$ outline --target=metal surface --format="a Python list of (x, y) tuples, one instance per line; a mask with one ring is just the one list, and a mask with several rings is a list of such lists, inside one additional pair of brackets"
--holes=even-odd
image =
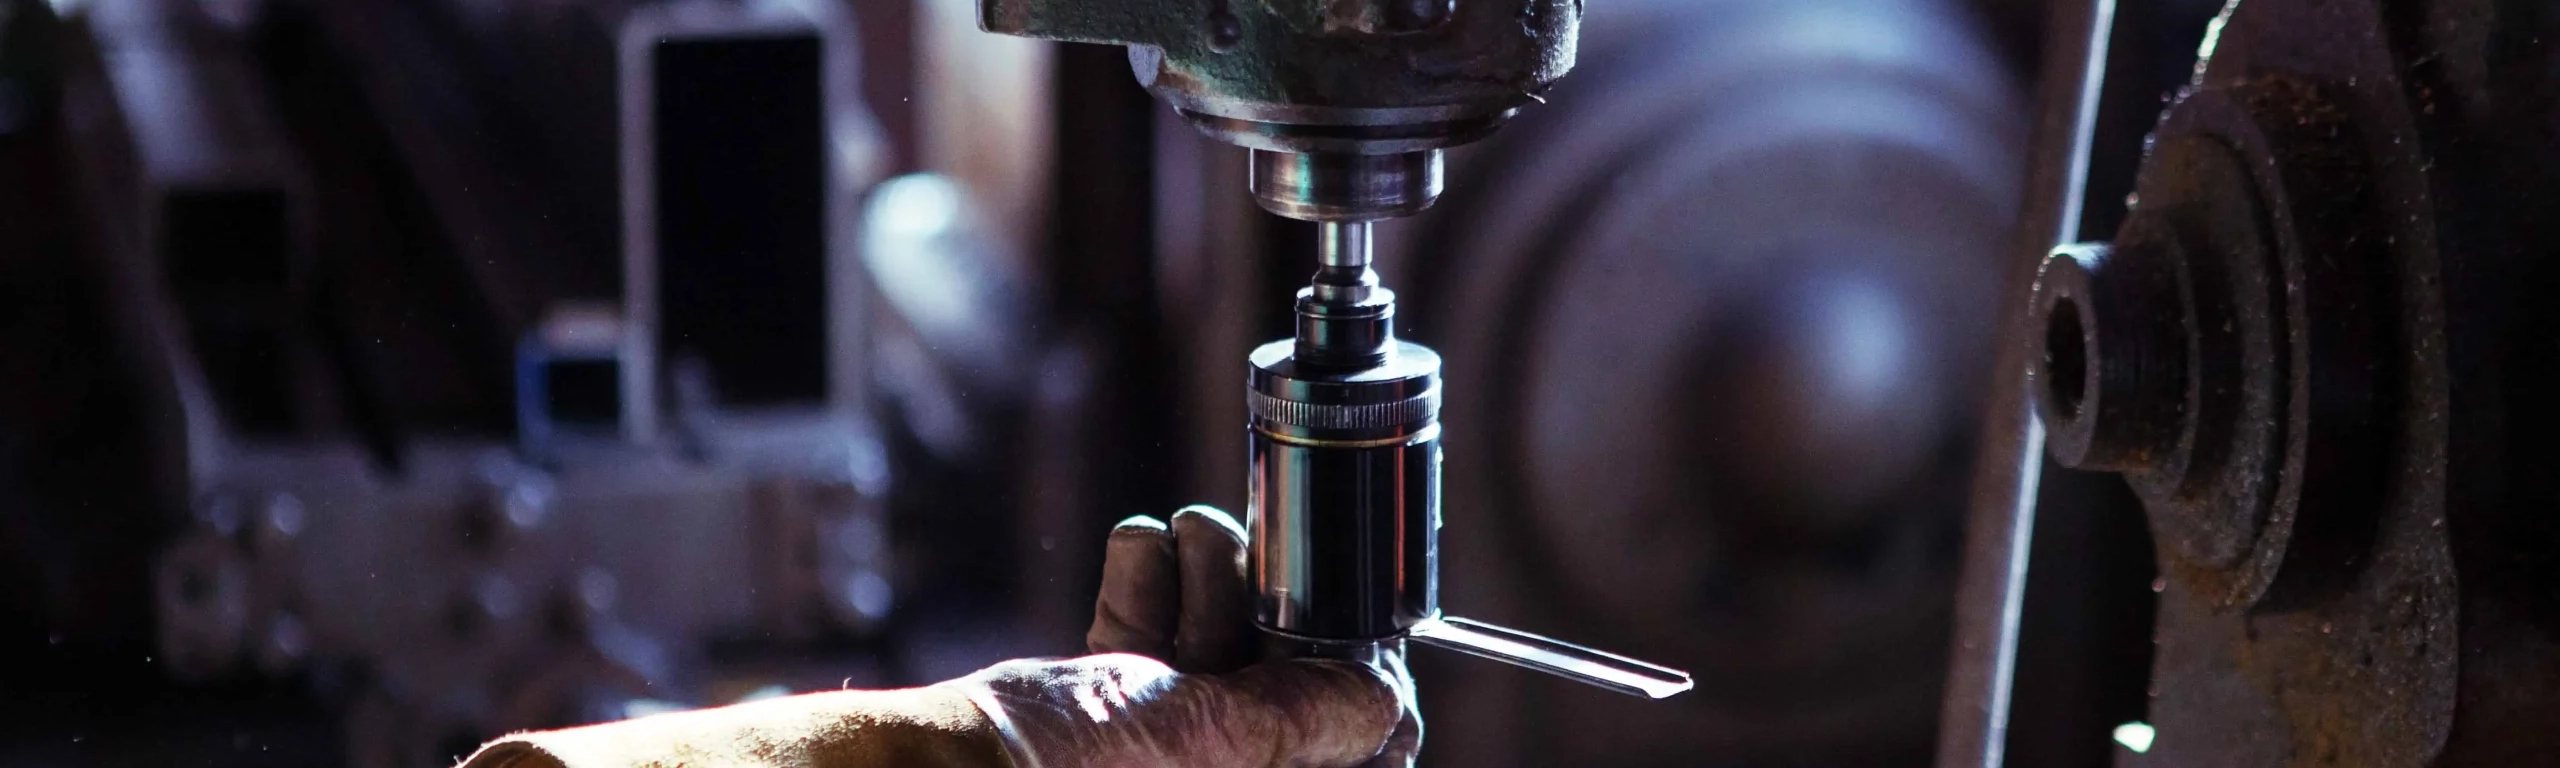
[(1625, 694), (1650, 699), (1661, 699), (1690, 690), (1695, 683), (1685, 672), (1540, 636), (1462, 619), (1434, 619), (1422, 622), (1411, 629), (1411, 636), (1415, 641), (1512, 664)]
[(2550, 362), (2541, 350), (2554, 323), (2547, 253), (2560, 239), (2550, 215), (2560, 152), (2550, 141), (2560, 44), (2548, 4), (2512, 2), (2254, 2), (2230, 4), (2209, 29), (2196, 77), (2151, 137), (2132, 210), (2110, 243), (2072, 247), (2047, 260), (2011, 338), (2032, 355), (2034, 405), (2054, 424), (2056, 461), (2117, 474), (2141, 497), (2161, 564), (2149, 720), (2158, 738), (2118, 765), (2469, 766), (2546, 764), (2560, 758), (2560, 702), (2547, 683), (2560, 663), (2550, 638), (2553, 528), (2547, 520)]
[[(1369, 265), (1366, 223), (1324, 225), (1317, 287), (1299, 292), (1300, 332), (1295, 339), (1268, 343), (1252, 354), (1247, 407), (1251, 414), (1248, 571), (1257, 594), (1256, 620), (1286, 654), (1338, 655), (1325, 647), (1371, 648), (1407, 637), (1627, 694), (1657, 699), (1689, 689), (1686, 673), (1503, 628), (1440, 616), (1438, 546), (1441, 520), (1440, 358), (1426, 347), (1393, 339), (1393, 293), (1378, 287)], [(1320, 291), (1329, 276), (1347, 272), (1358, 276), (1355, 290)]]
[(1252, 150), (1250, 187), (1265, 210), (1286, 217), (1323, 222), (1353, 222), (1414, 215), (1429, 207), (1442, 192), (1443, 154), (1439, 149), (1376, 155), (1363, 155), (1328, 152), (1294, 153)]
[(1327, 222), (1318, 225), (1318, 261), (1322, 269), (1364, 271), (1369, 270), (1373, 255), (1374, 242), (1372, 225), (1365, 221), (1349, 222)]
[(1381, 367), (1338, 368), (1301, 362), (1295, 341), (1269, 343), (1254, 355), (1250, 388), (1252, 421), (1248, 572), (1258, 594), (1256, 620), (1267, 629), (1293, 637), (1331, 641), (1367, 642), (1397, 636), (1438, 612), (1437, 545), (1439, 527), (1438, 357), (1423, 347), (1402, 343)]
[(1410, 215), (1428, 207), (1439, 192), (1439, 150), (1476, 141), (1495, 129), (1573, 68), (1582, 4), (1574, 0), (1533, 0), (1511, 5), (1485, 2), (1352, 0), (1280, 4), (1216, 0), (1204, 11), (1187, 0), (979, 0), (981, 26), (989, 32), (1057, 40), (1125, 45), (1138, 81), (1201, 130), (1221, 140), (1254, 150), (1252, 188), (1268, 210), (1313, 221), (1364, 220)]
[(1379, 286), (1379, 278), (1371, 265), (1372, 223), (1364, 222), (1325, 222), (1318, 225), (1319, 269), (1308, 288), (1300, 291), (1296, 307), (1297, 329), (1294, 359), (1327, 366), (1359, 368), (1386, 365), (1395, 352), (1394, 328), (1395, 294)]
[(1126, 45), (1139, 81), (1213, 135), (1252, 148), (1290, 152), (1331, 151), (1371, 155), (1461, 144), (1497, 124), (1571, 69), (1581, 5), (1567, 0), (1533, 0), (1520, 4), (1457, 2), (1450, 13), (1384, 14), (1387, 2), (1268, 3), (1218, 1), (1203, 9), (1188, 0), (980, 0), (980, 23), (988, 31), (1029, 37)]
[(2033, 289), (2046, 253), (2078, 232), (2088, 161), (2115, 9), (2114, 0), (2077, 0), (2051, 5), (2040, 99), (2044, 111), (2037, 122), (2018, 243), (2000, 310), (2001, 343), (1996, 349), (1966, 529), (1964, 567), (1958, 583), (1954, 648), (1942, 707), (1937, 762), (1938, 768), (1995, 768), (2002, 765), (2020, 623), (2046, 430), (2027, 404), (2025, 381), (2033, 349), (2023, 342), (2032, 318), (2027, 303), (2014, 299)]
[(1325, 643), (1367, 644), (1394, 638), (1439, 613), (1437, 555), (1439, 530), (1439, 358), (1430, 349), (1393, 339), (1393, 293), (1378, 287), (1371, 264), (1369, 223), (1321, 224), (1319, 236), (1320, 271), (1297, 301), (1300, 331), (1295, 339), (1269, 343), (1252, 353), (1248, 390), (1251, 480), (1248, 491), (1249, 573), (1258, 595), (1256, 622), (1281, 637)]
[(1345, 290), (1329, 291), (1341, 295), (1358, 294), (1363, 297), (1356, 301), (1330, 301), (1318, 296), (1316, 288), (1301, 289), (1297, 305), (1297, 334), (1294, 354), (1299, 360), (1319, 366), (1356, 369), (1388, 365), (1394, 356), (1395, 344), (1393, 333), (1394, 293), (1387, 289), (1356, 286)]
[(1373, 224), (1365, 221), (1350, 222), (1322, 222), (1317, 225), (1317, 237), (1319, 270), (1311, 284), (1312, 298), (1327, 304), (1358, 304), (1368, 301), (1379, 288), (1377, 275), (1371, 265), (1374, 247)]

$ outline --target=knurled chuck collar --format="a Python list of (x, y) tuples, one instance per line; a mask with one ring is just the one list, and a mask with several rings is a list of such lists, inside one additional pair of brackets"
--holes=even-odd
[(1287, 438), (1334, 443), (1360, 443), (1409, 439), (1436, 428), (1441, 403), (1440, 360), (1436, 352), (1416, 343), (1398, 341), (1383, 363), (1370, 367), (1351, 369), (1306, 364), (1297, 359), (1295, 340), (1280, 340), (1262, 346), (1252, 353), (1247, 397), (1254, 430)]

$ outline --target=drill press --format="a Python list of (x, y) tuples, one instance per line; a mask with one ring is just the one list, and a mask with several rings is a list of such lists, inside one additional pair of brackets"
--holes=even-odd
[(1441, 615), (1438, 605), (1440, 359), (1432, 350), (1394, 337), (1394, 298), (1371, 267), (1373, 222), (1422, 212), (1442, 191), (1442, 150), (1485, 137), (1573, 67), (1581, 0), (980, 0), (981, 24), (990, 32), (1057, 40), (1125, 45), (1139, 82), (1206, 134), (1251, 150), (1251, 190), (1271, 213), (1318, 223), (1319, 270), (1296, 298), (1296, 335), (1253, 351), (1246, 395), (1250, 413), (1249, 574), (1257, 591), (1256, 621), (1282, 654), (1364, 659), (1398, 649), (1406, 638), (1539, 670), (1628, 694), (1660, 699), (1691, 688), (1683, 672), (1520, 632)]

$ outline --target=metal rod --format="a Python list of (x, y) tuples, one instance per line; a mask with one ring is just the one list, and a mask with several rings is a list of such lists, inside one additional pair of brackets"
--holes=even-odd
[(2000, 339), (1968, 515), (1964, 564), (1957, 591), (1955, 639), (1942, 711), (1937, 768), (1999, 768), (2002, 763), (2045, 434), (2032, 409), (2025, 385), (2031, 350), (2027, 303), (2039, 265), (2053, 248), (2079, 236), (2090, 152), (2115, 9), (2114, 0), (2083, 0), (2051, 5), (2039, 118), (2018, 244), (2001, 301)]
[(1318, 256), (1321, 267), (1311, 282), (1315, 298), (1323, 302), (1348, 305), (1367, 301), (1378, 282), (1371, 265), (1373, 258), (1373, 227), (1370, 221), (1325, 221), (1318, 223)]
[(1659, 699), (1691, 690), (1694, 684), (1689, 673), (1541, 636), (1453, 616), (1426, 620), (1410, 629), (1412, 640), (1554, 675), (1616, 692), (1649, 699)]
[(1324, 267), (1357, 270), (1368, 269), (1372, 259), (1372, 223), (1367, 221), (1329, 221), (1318, 223), (1319, 260)]

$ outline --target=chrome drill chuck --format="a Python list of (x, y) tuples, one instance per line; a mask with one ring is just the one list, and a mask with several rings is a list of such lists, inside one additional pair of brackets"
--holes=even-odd
[(1438, 356), (1420, 345), (1399, 342), (1383, 364), (1357, 369), (1302, 363), (1294, 340), (1266, 344), (1253, 354), (1248, 398), (1251, 415), (1250, 576), (1258, 591), (1257, 618), (1264, 629), (1298, 639), (1320, 642), (1367, 642), (1399, 636), (1438, 614), (1437, 559), (1440, 453)]
[(1297, 297), (1297, 335), (1253, 352), (1247, 397), (1250, 420), (1249, 568), (1258, 594), (1257, 619), (1281, 653), (1365, 659), (1408, 638), (1544, 671), (1621, 692), (1658, 698), (1690, 689), (1682, 672), (1523, 633), (1439, 615), (1437, 546), (1440, 524), (1440, 359), (1430, 349), (1394, 339), (1394, 299), (1371, 268), (1371, 222), (1422, 212), (1442, 193), (1444, 149), (1483, 139), (1573, 67), (1582, 0), (1334, 0), (1281, 3), (1211, 1), (1208, 5), (1152, 0), (977, 0), (983, 29), (1036, 38), (1126, 45), (1137, 80), (1201, 131), (1251, 151), (1251, 189), (1263, 208), (1278, 215), (1318, 222), (1321, 270)]
[(1441, 360), (1433, 350), (1394, 338), (1394, 294), (1380, 286), (1372, 269), (1369, 224), (1355, 222), (1320, 225), (1320, 271), (1297, 298), (1297, 338), (1264, 344), (1251, 355), (1247, 392), (1250, 456), (1248, 572), (1257, 594), (1256, 620), (1266, 633), (1293, 646), (1289, 653), (1354, 658), (1409, 639), (1543, 671), (1632, 695), (1659, 698), (1687, 690), (1692, 682), (1683, 672), (1511, 630), (1440, 615), (1437, 544), (1442, 523), (1440, 434)]

